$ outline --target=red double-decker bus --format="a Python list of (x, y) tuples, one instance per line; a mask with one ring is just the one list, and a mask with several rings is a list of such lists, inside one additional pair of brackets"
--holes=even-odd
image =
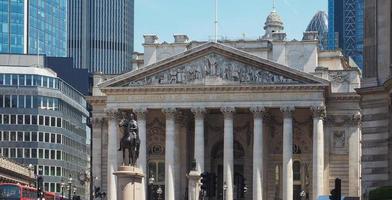
[[(33, 187), (21, 185), (20, 184), (8, 183), (0, 183), (0, 200), (36, 200), (38, 199), (37, 194), (37, 189)], [(49, 192), (45, 192), (43, 197), (42, 200), (66, 200), (65, 198), (63, 199), (58, 195), (55, 193)]]

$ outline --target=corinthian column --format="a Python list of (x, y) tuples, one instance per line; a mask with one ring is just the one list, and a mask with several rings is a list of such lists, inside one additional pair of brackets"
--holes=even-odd
[(254, 128), (253, 151), (253, 200), (262, 200), (263, 194), (263, 150), (264, 146), (263, 141), (263, 113), (265, 112), (265, 108), (263, 107), (253, 107), (249, 109), (253, 113), (254, 119)]
[(233, 148), (234, 144), (233, 133), (233, 113), (235, 112), (235, 108), (233, 107), (224, 107), (220, 109), (224, 116), (224, 158), (223, 162), (224, 178), (224, 183), (226, 184), (227, 188), (224, 194), (225, 196), (224, 200), (233, 200), (233, 176), (234, 170), (233, 166), (234, 158)]
[(292, 165), (293, 164), (292, 157), (293, 135), (292, 114), (293, 110), (294, 112), (294, 107), (283, 107), (280, 109), (283, 113), (283, 199), (286, 200), (293, 200), (293, 172)]
[(195, 119), (195, 129), (194, 148), (194, 154), (196, 162), (196, 170), (200, 173), (204, 172), (204, 115), (207, 109), (203, 108), (198, 107), (200, 108), (193, 108), (190, 110), (194, 113)]
[(313, 113), (313, 181), (312, 185), (313, 187), (312, 191), (313, 195), (313, 199), (317, 199), (319, 195), (323, 195), (324, 189), (324, 139), (323, 122), (323, 118), (325, 115), (325, 108), (323, 107), (311, 107), (311, 109)]
[(176, 109), (174, 108), (167, 108), (163, 109), (164, 114), (165, 112), (166, 118), (166, 131), (165, 154), (165, 200), (175, 200), (175, 191), (179, 187), (175, 185), (175, 174), (176, 172), (174, 171), (175, 159), (176, 152), (175, 151), (176, 140), (175, 131), (175, 115)]
[(146, 142), (147, 138), (146, 129), (146, 115), (147, 109), (145, 108), (138, 108), (133, 110), (137, 117), (138, 129), (140, 140), (139, 158), (138, 158), (137, 162), (137, 166), (141, 169), (143, 174), (145, 175), (142, 179), (141, 193), (142, 193), (141, 199), (146, 199), (147, 195), (146, 196), (147, 189), (146, 191), (147, 186), (146, 184), (147, 168), (147, 152), (146, 148), (147, 144)]
[(118, 128), (117, 119), (117, 110), (112, 109), (114, 110), (108, 110), (106, 111), (108, 118), (108, 137), (107, 146), (108, 144), (107, 150), (108, 148), (107, 155), (107, 199), (111, 199), (116, 200), (117, 198), (117, 184), (116, 177), (113, 173), (117, 170), (118, 166), (117, 165), (118, 161), (117, 160), (117, 142), (118, 144), (117, 137), (117, 126)]

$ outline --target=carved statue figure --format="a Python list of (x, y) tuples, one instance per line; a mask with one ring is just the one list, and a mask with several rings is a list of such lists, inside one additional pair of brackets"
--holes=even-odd
[(127, 164), (130, 165), (134, 166), (139, 156), (140, 143), (140, 139), (139, 137), (137, 121), (134, 119), (134, 115), (132, 114), (131, 113), (129, 121), (124, 115), (122, 119), (119, 124), (120, 125), (118, 126), (123, 128), (123, 136), (120, 141), (120, 147), (118, 151), (123, 151), (123, 165), (125, 165), (125, 149), (128, 149), (129, 158)]

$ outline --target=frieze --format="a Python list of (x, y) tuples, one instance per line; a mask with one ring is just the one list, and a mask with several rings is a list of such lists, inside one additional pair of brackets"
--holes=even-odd
[(150, 76), (148, 76), (141, 80), (137, 80), (127, 83), (122, 86), (135, 86), (133, 87), (148, 85), (186, 84), (202, 84), (209, 79), (220, 80), (223, 82), (235, 83), (252, 84), (297, 84), (302, 82), (283, 76), (279, 74), (275, 73), (242, 63), (234, 60), (231, 60), (220, 55), (213, 53), (190, 62), (158, 73)]

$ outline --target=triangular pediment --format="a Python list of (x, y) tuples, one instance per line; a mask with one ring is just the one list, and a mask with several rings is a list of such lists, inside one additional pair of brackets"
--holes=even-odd
[(138, 70), (130, 72), (120, 75), (101, 84), (100, 88), (121, 87), (144, 87), (153, 86), (192, 85), (291, 85), (314, 84), (327, 84), (326, 80), (314, 76), (252, 55), (248, 53), (221, 44), (213, 43), (208, 43), (200, 46)]

